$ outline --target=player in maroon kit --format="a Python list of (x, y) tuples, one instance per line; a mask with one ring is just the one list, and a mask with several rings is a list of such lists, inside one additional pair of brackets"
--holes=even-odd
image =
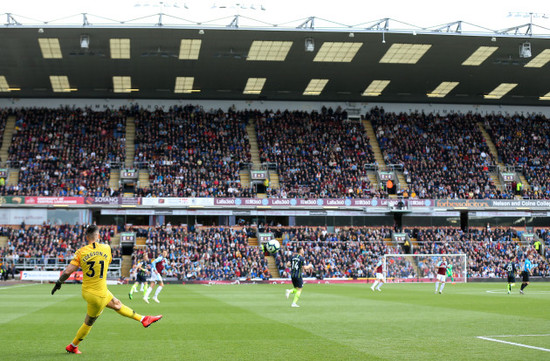
[(372, 287), (371, 288), (372, 292), (376, 290), (381, 291), (381, 287), (384, 283), (383, 265), (383, 261), (381, 257), (375, 267), (375, 273), (376, 279)]
[(156, 303), (160, 303), (158, 296), (162, 289), (163, 289), (164, 285), (162, 278), (162, 271), (164, 271), (167, 254), (167, 250), (163, 250), (162, 255), (160, 255), (151, 262), (151, 280), (150, 287), (145, 295), (142, 299), (147, 303), (149, 303), (149, 296), (152, 291), (156, 282), (158, 286), (154, 295), (153, 299)]
[(437, 295), (438, 291), (438, 287), (439, 289), (439, 294), (441, 294), (445, 285), (446, 279), (447, 269), (449, 265), (447, 262), (447, 258), (444, 256), (441, 261), (437, 264), (437, 278), (435, 284), (435, 292)]

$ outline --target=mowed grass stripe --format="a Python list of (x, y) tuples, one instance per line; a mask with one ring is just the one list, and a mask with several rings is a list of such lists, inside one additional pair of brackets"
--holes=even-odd
[[(254, 307), (255, 302), (265, 306), (262, 311), (263, 315), (279, 321), (284, 320), (304, 329), (315, 333), (322, 337), (350, 343), (358, 350), (379, 353), (378, 356), (393, 359), (439, 359), (444, 356), (450, 359), (490, 359), (497, 355), (502, 346), (476, 344), (475, 336), (479, 335), (479, 330), (490, 332), (505, 332), (511, 329), (534, 330), (544, 330), (546, 326), (531, 309), (528, 319), (524, 316), (512, 315), (503, 316), (502, 312), (488, 313), (478, 309), (475, 301), (472, 309), (445, 306), (446, 297), (453, 297), (453, 294), (436, 295), (431, 291), (432, 285), (414, 285), (415, 291), (424, 296), (425, 304), (421, 304), (413, 298), (414, 303), (407, 303), (410, 290), (395, 288), (389, 292), (373, 292), (365, 287), (345, 286), (307, 285), (300, 301), (303, 307), (297, 310), (289, 308), (289, 302), (284, 297), (284, 286), (270, 286), (262, 285), (259, 292), (255, 292), (251, 302), (239, 297), (239, 291), (226, 290), (227, 286), (218, 286), (201, 292), (216, 292), (216, 296), (243, 307)], [(515, 359), (520, 354), (517, 349), (514, 354), (505, 355), (504, 359)], [(474, 296), (479, 293), (480, 288), (477, 284), (470, 292)], [(490, 298), (482, 297), (480, 302), (495, 301)], [(436, 302), (432, 301), (434, 297), (440, 299)], [(398, 287), (402, 285), (390, 285)]]
[[(443, 295), (433, 295), (433, 284), (419, 285), (385, 285), (382, 292), (374, 293), (364, 285), (306, 285), (298, 309), (290, 309), (290, 301), (284, 298), (284, 285), (198, 286), (167, 285), (160, 295), (161, 304), (145, 304), (138, 295), (131, 302), (127, 297), (130, 286), (110, 286), (112, 293), (138, 312), (144, 314), (165, 314), (165, 319), (146, 330), (136, 322), (120, 316), (111, 310), (106, 310), (97, 322), (88, 338), (82, 343), (83, 359), (97, 359), (106, 355), (115, 360), (289, 360), (367, 360), (371, 359), (404, 360), (490, 360), (540, 360), (547, 356), (541, 351), (477, 339), (477, 335), (548, 334), (548, 325), (545, 309), (549, 296), (528, 294), (530, 290), (550, 290), (549, 284), (533, 283), (524, 295), (486, 294), (485, 289), (498, 289), (498, 284), (448, 285)], [(51, 285), (39, 285), (35, 287), (18, 288), (0, 293), (0, 314), (26, 311), (16, 319), (2, 325), (5, 332), (0, 332), (0, 360), (57, 360), (63, 355), (65, 345), (69, 343), (83, 320), (86, 308), (78, 285), (65, 285), (59, 294), (50, 296)], [(548, 348), (545, 337), (537, 341), (526, 338), (510, 339), (514, 342)]]
[[(123, 360), (149, 359), (158, 360), (279, 360), (290, 358), (296, 360), (318, 360), (321, 354), (332, 360), (367, 359), (377, 359), (334, 342), (319, 339), (316, 335), (304, 332), (298, 328), (274, 322), (247, 310), (231, 306), (217, 300), (192, 291), (186, 286), (169, 286), (160, 294), (161, 304), (147, 304), (137, 298), (132, 301), (123, 298), (129, 286), (110, 287), (116, 296), (138, 312), (153, 314), (161, 313), (165, 315), (164, 319), (147, 330), (134, 321), (121, 317), (111, 310), (106, 310), (97, 322), (86, 340), (82, 343), (83, 359), (94, 359), (108, 355), (110, 359)], [(12, 332), (1, 337), (2, 343), (8, 345), (2, 350), (3, 360), (19, 360), (26, 359), (57, 360), (64, 352), (64, 346), (71, 341), (85, 314), (85, 302), (77, 297), (66, 300), (62, 308), (49, 306), (41, 310), (36, 317), (22, 316), (21, 321), (10, 325)], [(42, 300), (48, 300), (50, 287), (42, 287)], [(62, 292), (79, 291), (79, 286), (64, 286)], [(30, 342), (29, 335), (36, 335), (41, 346), (37, 349), (35, 342)], [(278, 346), (284, 344), (284, 353)]]

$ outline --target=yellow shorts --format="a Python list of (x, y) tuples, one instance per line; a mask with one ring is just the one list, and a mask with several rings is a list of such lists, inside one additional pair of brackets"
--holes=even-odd
[(109, 290), (103, 297), (99, 296), (83, 291), (81, 296), (86, 300), (87, 304), (87, 312), (88, 316), (93, 317), (98, 317), (103, 311), (106, 306), (114, 297)]

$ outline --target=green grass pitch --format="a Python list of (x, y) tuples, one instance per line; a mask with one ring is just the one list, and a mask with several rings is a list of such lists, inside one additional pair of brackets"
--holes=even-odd
[[(532, 283), (524, 296), (519, 295), (519, 284), (515, 287), (512, 295), (506, 295), (504, 283), (448, 284), (442, 295), (434, 294), (434, 284), (386, 284), (381, 292), (373, 292), (364, 284), (329, 285), (319, 284), (306, 284), (300, 301), (301, 308), (292, 308), (284, 295), (285, 285), (233, 285), (229, 286), (181, 285), (167, 285), (160, 295), (161, 304), (145, 304), (138, 295), (132, 301), (127, 298), (130, 285), (109, 287), (113, 294), (138, 313), (165, 315), (161, 321), (145, 330), (139, 323), (106, 309), (80, 347), (83, 355), (67, 355), (63, 348), (71, 342), (85, 315), (85, 302), (80, 296), (80, 285), (66, 285), (54, 296), (49, 295), (52, 285), (28, 284), (0, 288), (0, 360), (180, 360), (500, 360), (537, 360), (550, 359), (550, 313), (548, 309), (550, 297), (550, 283)], [(478, 339), (483, 336), (509, 343)]]

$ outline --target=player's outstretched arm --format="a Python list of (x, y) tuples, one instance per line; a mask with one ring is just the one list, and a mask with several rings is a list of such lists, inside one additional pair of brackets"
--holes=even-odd
[(71, 274), (77, 270), (78, 270), (78, 266), (72, 265), (74, 264), (69, 264), (63, 272), (60, 277), (56, 282), (54, 287), (51, 292), (52, 295), (58, 290), (60, 289), (62, 284), (69, 278)]

